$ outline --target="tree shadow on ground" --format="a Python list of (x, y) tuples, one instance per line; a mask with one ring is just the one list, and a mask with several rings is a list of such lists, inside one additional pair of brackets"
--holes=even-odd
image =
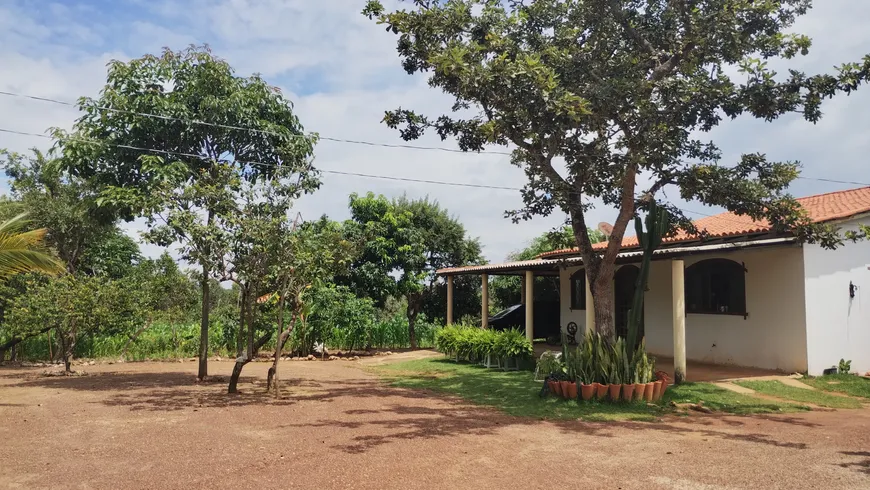
[[(657, 422), (591, 422), (559, 420), (544, 420), (511, 416), (489, 408), (468, 404), (437, 393), (424, 398), (436, 398), (447, 406), (415, 406), (404, 404), (396, 404), (377, 409), (352, 409), (342, 412), (343, 416), (334, 418), (324, 418), (314, 422), (283, 424), (278, 428), (318, 428), (341, 429), (364, 434), (352, 436), (350, 443), (338, 444), (334, 448), (352, 454), (363, 453), (373, 448), (396, 441), (462, 435), (490, 435), (503, 428), (516, 425), (546, 427), (554, 426), (560, 430), (572, 434), (608, 438), (617, 437), (620, 432), (655, 431), (664, 432), (680, 436), (699, 435), (705, 437), (791, 449), (807, 449), (807, 443), (782, 441), (769, 434), (740, 432), (740, 428), (744, 428), (755, 417), (741, 417), (744, 421), (730, 420), (724, 424), (725, 417), (717, 415), (695, 416), (679, 418), (669, 416)], [(733, 431), (719, 429), (721, 425), (737, 429)], [(362, 418), (355, 420), (356, 415)]]
[[(315, 420), (281, 425), (277, 428), (325, 428), (348, 432), (349, 441), (333, 447), (347, 453), (356, 454), (397, 441), (468, 435), (488, 435), (509, 426), (553, 427), (574, 434), (607, 438), (618, 436), (623, 431), (659, 431), (681, 436), (696, 435), (733, 441), (787, 448), (806, 449), (806, 443), (782, 441), (769, 434), (744, 432), (747, 422), (756, 418), (713, 415), (681, 417), (669, 416), (650, 422), (585, 422), (577, 420), (543, 420), (539, 418), (513, 416), (486, 406), (491, 394), (483, 391), (477, 405), (438, 390), (394, 387), (377, 378), (326, 379), (322, 380), (288, 378), (282, 381), (282, 398), (265, 393), (264, 381), (253, 376), (242, 376), (239, 395), (228, 395), (224, 383), (197, 383), (190, 372), (112, 372), (65, 378), (33, 376), (18, 380), (17, 386), (104, 393), (105, 397), (95, 402), (114, 407), (124, 407), (136, 411), (168, 412), (206, 408), (284, 407), (307, 404), (330, 404), (321, 408), (315, 407), (309, 410), (322, 410), (323, 417)], [(766, 420), (809, 427), (813, 425), (797, 418), (762, 416)]]
[(97, 392), (104, 392), (108, 396), (98, 402), (108, 406), (127, 407), (132, 410), (163, 411), (178, 411), (192, 408), (262, 406), (289, 406), (303, 401), (314, 402), (330, 402), (343, 397), (358, 398), (395, 396), (400, 393), (403, 398), (412, 399), (427, 398), (425, 393), (390, 388), (376, 379), (366, 380), (319, 381), (304, 379), (285, 379), (281, 381), (281, 398), (266, 392), (264, 380), (254, 376), (242, 376), (239, 381), (239, 394), (226, 393), (227, 378), (222, 376), (211, 377), (211, 382), (197, 382), (193, 374), (181, 372), (135, 373), (123, 372), (112, 372), (69, 377), (54, 377), (32, 376), (22, 379), (12, 386)]
[(849, 469), (855, 469), (855, 470), (865, 474), (870, 475), (870, 452), (866, 451), (842, 451), (839, 453), (848, 456), (864, 458), (865, 459), (856, 462), (840, 463), (838, 466)]

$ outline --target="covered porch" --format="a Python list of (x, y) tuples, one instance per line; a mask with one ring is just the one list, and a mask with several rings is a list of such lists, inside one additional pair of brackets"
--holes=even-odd
[[(794, 247), (793, 238), (758, 238), (754, 240), (744, 238), (728, 242), (724, 240), (703, 245), (662, 247), (654, 253), (654, 267), (645, 304), (645, 333), (648, 349), (659, 361), (659, 369), (672, 372), (675, 382), (734, 378), (775, 372), (759, 363), (760, 368), (738, 367), (740, 363), (727, 360), (723, 363), (707, 361), (704, 357), (699, 357), (693, 362), (687, 362), (686, 323), (688, 314), (698, 313), (694, 310), (687, 312), (686, 297), (686, 261), (692, 264), (698, 262), (696, 255), (718, 256), (755, 249), (766, 248), (777, 254), (773, 247)], [(535, 310), (534, 302), (527, 299), (535, 297), (535, 277), (560, 275), (560, 330), (572, 339), (595, 327), (593, 301), (580, 257), (567, 256), (555, 258), (543, 258), (527, 261), (443, 269), (438, 271), (447, 281), (447, 323), (453, 323), (453, 277), (459, 275), (480, 275), (482, 294), (481, 309), (481, 328), (487, 328), (489, 324), (489, 275), (513, 275), (522, 277), (522, 296), (525, 307), (525, 333), (530, 342), (534, 340)], [(628, 251), (618, 255), (617, 264), (625, 273), (637, 267), (624, 267), (641, 262), (642, 252)], [(735, 337), (741, 335), (736, 329), (729, 332), (720, 318), (706, 317), (701, 318), (696, 314), (695, 319), (719, 329), (717, 335)], [(616, 294), (625, 297), (633, 294), (633, 279), (624, 279), (621, 286), (617, 272)], [(745, 320), (749, 317), (745, 305), (742, 309), (722, 310), (717, 316)], [(619, 319), (624, 315), (617, 297), (614, 314), (619, 330)], [(696, 343), (707, 342), (707, 330), (699, 328)], [(540, 344), (535, 347), (537, 352), (560, 347)], [(729, 340), (720, 344), (730, 349), (741, 349)], [(753, 327), (754, 322), (744, 322), (743, 329)], [(732, 262), (746, 265), (738, 255)], [(714, 350), (717, 340), (711, 340)], [(689, 374), (690, 368), (698, 373)], [(769, 261), (764, 257), (760, 262)]]

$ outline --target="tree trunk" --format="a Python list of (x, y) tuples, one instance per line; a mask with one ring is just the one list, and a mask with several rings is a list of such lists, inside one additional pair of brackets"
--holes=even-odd
[(15, 362), (18, 360), (18, 345), (20, 344), (16, 344), (12, 346), (10, 353), (10, 361)]
[(284, 321), (284, 310), (285, 300), (284, 293), (280, 295), (277, 314), (277, 327), (278, 337), (272, 367), (269, 369), (267, 377), (267, 392), (269, 391), (274, 383), (275, 388), (276, 398), (278, 397), (278, 365), (282, 349), (287, 337), (289, 337), (289, 331), (286, 336), (283, 329)]
[(237, 386), (243, 367), (251, 360), (244, 357), (240, 357), (236, 359), (229, 383), (228, 389), (228, 393), (233, 394), (238, 393)]
[(74, 344), (75, 346), (74, 334), (59, 334), (60, 342), (61, 342), (62, 356), (64, 367), (66, 373), (72, 373), (71, 366), (73, 358)]
[(209, 316), (210, 310), (210, 286), (208, 274), (208, 266), (203, 264), (202, 267), (202, 297), (201, 320), (201, 325), (199, 355), (198, 379), (202, 380), (206, 378), (208, 374), (207, 364), (209, 348), (208, 339)]
[(411, 344), (412, 349), (417, 349), (417, 333), (414, 329), (414, 325), (417, 321), (417, 312), (415, 307), (408, 303), (407, 315), (408, 317), (408, 340)]
[(239, 318), (238, 329), (236, 333), (236, 351), (237, 357), (243, 356), (245, 351), (245, 324), (247, 299), (246, 288), (242, 285), (240, 285), (239, 298)]
[(272, 388), (274, 388), (275, 398), (279, 398), (279, 379), (278, 372), (279, 362), (283, 348), (291, 333), (295, 322), (295, 314), (293, 320), (291, 323), (290, 327), (282, 331), (280, 330), (283, 326), (279, 326), (279, 336), (276, 344), (276, 348), (272, 367), (270, 367), (267, 378), (267, 392)]

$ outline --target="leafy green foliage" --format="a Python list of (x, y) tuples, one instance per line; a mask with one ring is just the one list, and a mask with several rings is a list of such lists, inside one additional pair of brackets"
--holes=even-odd
[[(200, 379), (207, 374), (209, 278), (225, 274), (224, 253), (229, 249), (239, 250), (239, 216), (251, 216), (253, 204), (268, 191), (285, 203), (320, 185), (310, 160), (316, 138), (306, 135), (288, 100), (258, 76), (244, 78), (235, 76), (231, 67), (204, 47), (193, 47), (177, 52), (166, 49), (159, 56), (149, 55), (128, 62), (114, 61), (109, 64), (107, 82), (97, 100), (82, 98), (78, 106), (84, 113), (75, 124), (72, 133), (56, 130), (66, 169), (99, 191), (98, 203), (128, 219), (144, 215), (149, 227), (146, 239), (161, 246), (179, 242), (183, 259), (200, 265), (202, 294)], [(246, 319), (250, 308), (250, 298), (240, 304)]]
[[(440, 268), (478, 263), (482, 261), (479, 242), (466, 237), (464, 227), (436, 203), (427, 199), (410, 200), (405, 197), (392, 200), (370, 193), (365, 196), (350, 195), (351, 220), (347, 224), (349, 229), (364, 245), (345, 282), (357, 295), (371, 297), (377, 306), (382, 306), (389, 296), (403, 296), (407, 303), (406, 315), (408, 319), (410, 343), (416, 348), (416, 334), (414, 330), (417, 317), (428, 303), (431, 316), (436, 297), (439, 301), (443, 293), (435, 272)], [(462, 282), (474, 291), (478, 290), (469, 282)]]
[(669, 388), (659, 404), (587, 403), (579, 403), (575, 400), (567, 401), (553, 397), (540, 398), (537, 394), (541, 382), (534, 381), (528, 372), (505, 372), (486, 369), (477, 365), (451, 362), (438, 359), (425, 359), (387, 365), (376, 369), (378, 373), (390, 380), (394, 386), (417, 389), (433, 390), (459, 396), (473, 403), (492, 407), (513, 416), (528, 417), (538, 420), (569, 420), (604, 421), (617, 420), (656, 421), (659, 417), (675, 412), (668, 403), (702, 403), (707, 407), (720, 412), (740, 414), (797, 412), (808, 410), (805, 406), (790, 403), (765, 400), (723, 389), (708, 383), (687, 383)]
[(49, 274), (57, 274), (65, 271), (62, 263), (54, 257), (50, 253), (43, 245), (43, 239), (47, 230), (43, 228), (29, 231), (25, 230), (27, 223), (25, 214), (22, 214), (0, 223), (0, 280), (4, 280), (16, 274), (27, 272), (41, 272)]
[[(488, 145), (514, 146), (512, 162), (524, 170), (529, 180), (523, 192), (524, 208), (507, 213), (517, 221), (561, 211), (570, 216), (575, 240), (588, 271), (595, 304), (596, 324), (609, 338), (615, 335), (611, 303), (614, 263), (631, 218), (665, 187), (677, 187), (681, 197), (771, 222), (775, 229), (833, 248), (842, 241), (832, 226), (813, 223), (787, 191), (788, 184), (799, 175), (798, 162), (771, 162), (762, 154), (746, 154), (727, 165), (718, 146), (698, 136), (713, 129), (726, 117), (750, 116), (768, 121), (796, 111), (811, 123), (820, 120), (822, 101), (839, 93), (850, 93), (870, 78), (870, 55), (859, 62), (841, 64), (833, 75), (809, 75), (792, 69), (783, 77), (770, 68), (769, 59), (789, 59), (809, 52), (810, 38), (790, 31), (796, 20), (808, 11), (810, 0), (692, 2), (688, 1), (540, 0), (534, 2), (477, 0), (413, 1), (413, 8), (388, 11), (379, 0), (369, 0), (362, 12), (397, 36), (397, 51), (407, 74), (425, 73), (430, 85), (454, 98), (453, 113), (431, 117), (403, 108), (387, 112), (383, 122), (409, 141), (433, 131), (443, 139), (455, 138), (463, 151), (481, 151)], [(595, 199), (618, 209), (610, 244), (602, 254), (596, 253), (586, 227), (587, 212)], [(672, 226), (699, 232), (678, 208), (667, 206), (674, 218)], [(650, 186), (638, 189), (638, 175)]]
[(440, 352), (460, 360), (479, 361), (490, 355), (500, 359), (529, 359), (533, 354), (533, 346), (525, 337), (523, 332), (516, 330), (497, 331), (459, 324), (446, 326), (438, 330), (435, 336), (435, 348)]
[(62, 160), (35, 150), (31, 156), (4, 151), (0, 152), (0, 160), (10, 180), (12, 195), (19, 210), (28, 213), (28, 219), (34, 227), (46, 230), (46, 243), (64, 263), (70, 273), (84, 272), (91, 275), (110, 271), (118, 278), (123, 272), (118, 269), (138, 258), (138, 246), (115, 226), (115, 217), (111, 210), (97, 206), (98, 192), (85, 179), (64, 170)]
[(851, 360), (849, 360), (841, 359), (838, 364), (838, 374), (849, 374), (851, 370)]

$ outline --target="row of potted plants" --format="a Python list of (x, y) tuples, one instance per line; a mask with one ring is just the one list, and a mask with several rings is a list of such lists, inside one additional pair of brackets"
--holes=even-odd
[(518, 330), (509, 330), (499, 331), (464, 325), (451, 325), (437, 330), (435, 337), (435, 348), (458, 362), (463, 360), (480, 363), (487, 367), (498, 367), (508, 370), (518, 369), (521, 363), (532, 358), (533, 354), (532, 343), (527, 340), (524, 333)]
[(588, 333), (574, 349), (569, 349), (564, 341), (561, 354), (550, 352), (545, 353), (538, 359), (536, 377), (545, 379), (547, 391), (557, 396), (569, 399), (591, 400), (632, 401), (644, 400), (650, 402), (659, 401), (667, 388), (668, 382), (667, 375), (661, 371), (655, 372), (655, 360), (647, 355), (645, 348), (645, 341), (641, 341), (636, 349), (629, 349), (624, 339), (620, 338), (612, 343), (603, 338), (597, 333)]

